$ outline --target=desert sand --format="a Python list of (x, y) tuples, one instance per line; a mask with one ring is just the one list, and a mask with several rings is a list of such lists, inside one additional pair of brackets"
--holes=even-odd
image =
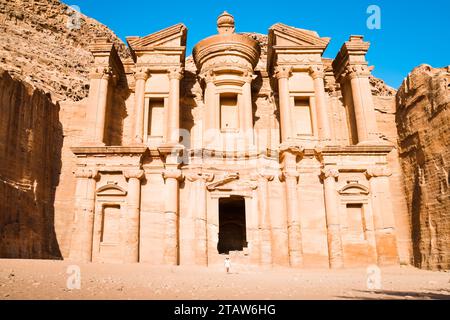
[(233, 264), (231, 274), (226, 274), (222, 267), (207, 268), (197, 267), (159, 267), (142, 264), (77, 264), (81, 272), (81, 289), (68, 290), (67, 284), (69, 277), (68, 268), (74, 264), (68, 261), (16, 260), (0, 260), (0, 299), (5, 300), (26, 299), (65, 300), (80, 299), (84, 300), (101, 299), (175, 299), (193, 299), (244, 300), (251, 299), (270, 300), (325, 299), (329, 300), (342, 299), (450, 299), (450, 273), (425, 271), (409, 267), (390, 267), (381, 269), (382, 291), (370, 292), (367, 288), (367, 269), (328, 270), (324, 269), (301, 269), (297, 270), (281, 268), (263, 269)]

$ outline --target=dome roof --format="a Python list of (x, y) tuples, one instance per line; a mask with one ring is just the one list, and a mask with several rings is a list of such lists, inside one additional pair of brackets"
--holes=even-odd
[(202, 40), (194, 47), (193, 53), (193, 57), (199, 69), (206, 61), (222, 55), (235, 56), (240, 56), (247, 60), (251, 65), (255, 66), (259, 58), (260, 52), (260, 48), (258, 42), (248, 36), (235, 33), (235, 24), (234, 17), (225, 11), (217, 19), (218, 34)]

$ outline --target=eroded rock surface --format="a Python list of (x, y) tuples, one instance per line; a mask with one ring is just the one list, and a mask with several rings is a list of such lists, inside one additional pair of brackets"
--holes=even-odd
[(77, 101), (87, 97), (89, 87), (88, 74), (92, 57), (87, 48), (95, 37), (106, 37), (116, 44), (121, 56), (128, 57), (129, 53), (122, 41), (118, 39), (112, 31), (95, 20), (77, 13), (66, 5), (57, 0), (0, 0), (0, 67), (9, 71), (11, 75), (47, 92), (51, 92), (53, 100), (63, 100), (68, 99)]
[(433, 68), (427, 65), (421, 65), (411, 72), (399, 90), (397, 96), (397, 114), (396, 119), (398, 130), (400, 146), (400, 154), (404, 176), (408, 204), (411, 217), (413, 242), (414, 260), (415, 264), (420, 267), (434, 269), (450, 269), (450, 190), (449, 185), (450, 155), (450, 86), (450, 67), (438, 69)]
[(59, 172), (61, 164), (62, 129), (59, 120), (59, 105), (53, 103), (48, 96), (40, 90), (35, 89), (19, 80), (15, 80), (5, 71), (0, 68), (0, 214), (0, 256), (6, 258), (59, 258), (60, 254), (55, 235), (53, 219), (54, 213), (54, 200), (55, 190), (59, 182)]

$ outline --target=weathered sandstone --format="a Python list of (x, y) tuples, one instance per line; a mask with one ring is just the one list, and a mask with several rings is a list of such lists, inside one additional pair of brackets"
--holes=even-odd
[(61, 257), (54, 229), (54, 204), (55, 190), (58, 185), (61, 166), (62, 129), (59, 120), (59, 105), (55, 105), (45, 93), (10, 77), (6, 71), (0, 69), (0, 204), (0, 256), (6, 258), (32, 258), (36, 259)]
[(396, 118), (400, 147), (400, 156), (404, 175), (405, 187), (412, 228), (414, 264), (419, 267), (434, 269), (450, 269), (450, 190), (449, 186), (450, 154), (450, 68), (433, 68), (427, 65), (421, 65), (413, 70), (405, 80), (397, 94), (397, 113)]

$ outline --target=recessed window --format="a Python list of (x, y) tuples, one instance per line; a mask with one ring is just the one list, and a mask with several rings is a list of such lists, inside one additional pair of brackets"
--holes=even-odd
[(363, 204), (347, 204), (346, 206), (347, 210), (347, 214), (348, 230), (355, 240), (367, 240), (366, 233), (367, 228), (363, 208)]
[(103, 208), (102, 222), (101, 239), (101, 243), (114, 244), (119, 243), (120, 237), (120, 205), (108, 205)]
[(221, 131), (234, 131), (238, 130), (239, 126), (238, 98), (237, 94), (220, 94), (220, 111)]
[(310, 101), (309, 97), (297, 97), (294, 99), (293, 118), (294, 131), (296, 135), (307, 136), (313, 136), (313, 131), (311, 111)]
[(150, 136), (155, 137), (163, 137), (164, 123), (164, 99), (150, 99), (149, 105), (148, 122), (148, 132)]

